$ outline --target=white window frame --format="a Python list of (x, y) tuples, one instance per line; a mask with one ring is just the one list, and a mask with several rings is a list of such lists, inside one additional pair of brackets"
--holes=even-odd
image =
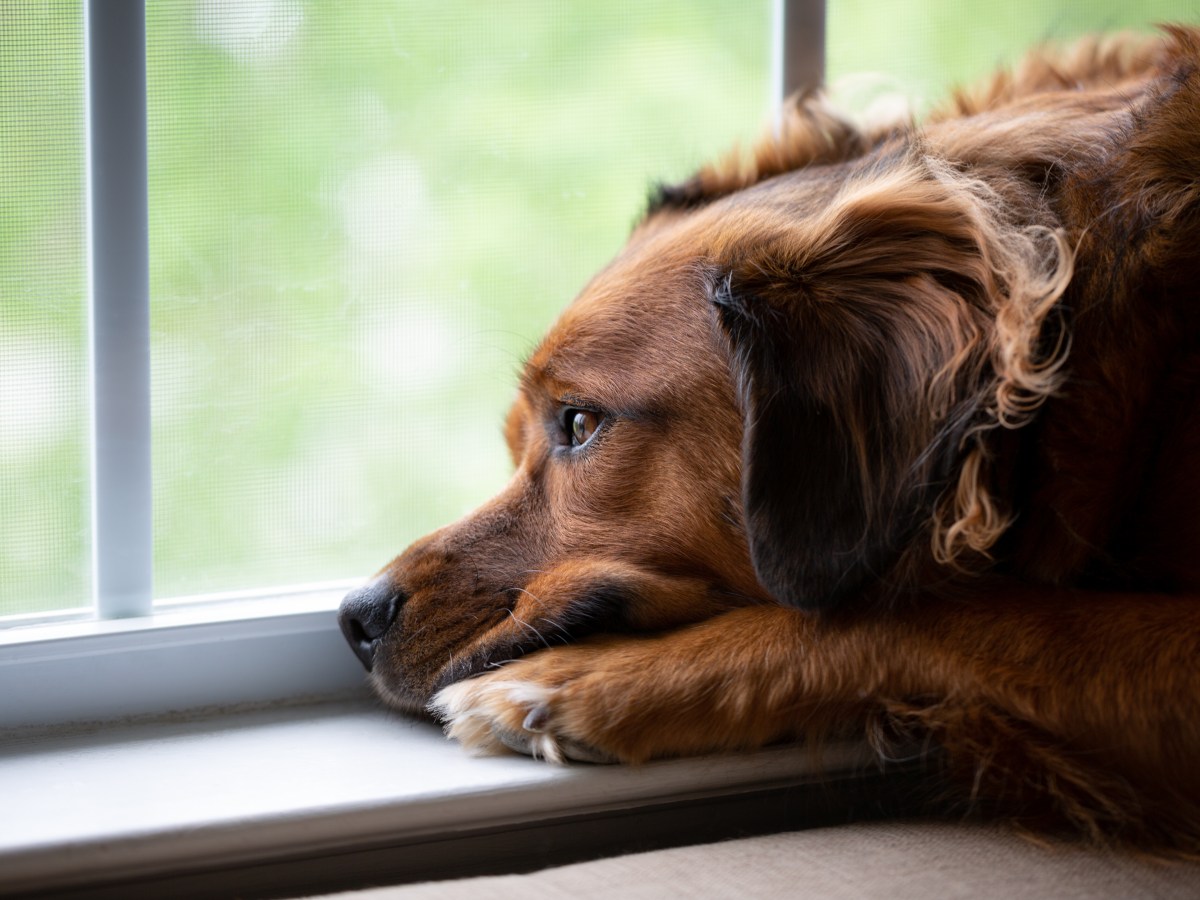
[(89, 322), (92, 397), (91, 446), (93, 597), (95, 613), (101, 619), (149, 616), (153, 611), (153, 571), (152, 546), (149, 237), (145, 10), (143, 0), (84, 0)]
[[(89, 292), (93, 404), (93, 609), (0, 620), (0, 728), (48, 725), (154, 715), (181, 709), (261, 703), (303, 696), (326, 696), (365, 691), (362, 669), (343, 643), (334, 612), (351, 582), (332, 582), (153, 603), (151, 506), (148, 197), (147, 182), (145, 0), (85, 0)], [(773, 100), (823, 80), (825, 0), (774, 0)]]

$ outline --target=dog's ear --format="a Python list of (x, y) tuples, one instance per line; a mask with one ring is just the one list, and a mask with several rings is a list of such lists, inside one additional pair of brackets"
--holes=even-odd
[(1055, 363), (1037, 358), (1039, 326), (1070, 275), (1058, 241), (1045, 229), (1016, 229), (1002, 223), (993, 205), (997, 199), (924, 160), (907, 157), (862, 170), (843, 185), (834, 200), (817, 214), (783, 216), (765, 232), (731, 250), (713, 287), (713, 300), (729, 342), (732, 372), (744, 406), (743, 503), (752, 558), (761, 582), (779, 601), (810, 610), (829, 610), (873, 584), (888, 585), (901, 554), (921, 536), (940, 529), (950, 558), (956, 542), (985, 550), (1004, 526), (980, 481), (978, 434), (999, 423), (1014, 422), (1052, 388)]

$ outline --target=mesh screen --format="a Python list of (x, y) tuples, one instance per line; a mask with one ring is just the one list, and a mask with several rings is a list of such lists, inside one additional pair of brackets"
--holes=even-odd
[(770, 0), (756, 3), (426, 2), (299, 3), (286, 0), (157, 0), (148, 9), (156, 595), (163, 597), (366, 575), (383, 564), (415, 537), (462, 514), (502, 486), (510, 468), (500, 431), (520, 360), (554, 315), (625, 239), (653, 178), (682, 175), (735, 140), (755, 135), (769, 110)]
[(875, 0), (829, 0), (827, 11), (827, 80), (846, 104), (859, 107), (901, 96), (910, 99), (919, 112), (944, 98), (950, 86), (985, 76), (999, 65), (1013, 62), (1035, 42), (1066, 40), (1084, 33), (1129, 28), (1149, 31), (1155, 23), (1167, 22), (1196, 22), (1200, 9), (1195, 0), (1016, 0), (1006, 3), (966, 3), (961, 0), (889, 0), (885, 5)]
[[(494, 492), (508, 473), (499, 430), (521, 358), (560, 308), (624, 240), (651, 179), (679, 177), (731, 143), (755, 136), (768, 109), (771, 2), (547, 3), (301, 2), (297, 0), (149, 0), (148, 17), (156, 594), (161, 597), (362, 576), (425, 531), (455, 517)], [(4, 0), (0, 22), (0, 615), (79, 606), (89, 594), (82, 2)], [(976, 77), (1035, 40), (1088, 30), (1195, 17), (1192, 0), (1087, 0), (983, 6), (948, 0), (833, 0), (828, 11), (830, 80), (861, 71), (881, 72), (922, 103), (939, 98), (947, 83)]]
[(0, 616), (84, 606), (90, 601), (87, 374), (87, 345), (82, 2), (5, 1), (0, 9)]

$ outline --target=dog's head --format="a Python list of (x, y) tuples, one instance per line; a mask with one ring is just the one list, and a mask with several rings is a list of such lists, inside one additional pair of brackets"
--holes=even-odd
[(664, 190), (621, 254), (585, 288), (530, 357), (505, 429), (516, 472), (500, 494), (469, 516), (418, 541), (342, 604), (341, 625), (383, 697), (398, 707), (418, 711), (439, 688), (537, 649), (600, 632), (662, 630), (705, 619), (737, 605), (780, 602), (819, 612), (902, 584), (921, 568), (988, 547), (1005, 524), (985, 489), (985, 431), (1018, 419), (1050, 389), (1053, 367), (1038, 362), (1040, 326), (1069, 272), (1052, 231), (1013, 223), (1010, 199), (948, 166), (910, 135), (898, 135), (868, 151), (864, 140), (846, 131), (839, 146), (779, 165), (782, 173), (707, 170), (681, 187)]

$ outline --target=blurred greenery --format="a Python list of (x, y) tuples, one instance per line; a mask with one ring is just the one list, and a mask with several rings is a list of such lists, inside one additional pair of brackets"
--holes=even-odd
[[(459, 515), (497, 490), (509, 469), (499, 430), (521, 358), (566, 302), (622, 243), (654, 179), (681, 177), (713, 154), (756, 137), (770, 110), (771, 1), (657, 0), (653, 3), (522, 0), (429, 4), (406, 0), (148, 0), (154, 492), (156, 597), (167, 597), (362, 576), (379, 567), (413, 538)], [(85, 605), (89, 589), (81, 2), (49, 0), (0, 7), (0, 615)], [(1002, 6), (931, 0), (830, 0), (828, 42), (831, 81), (862, 70), (885, 74), (921, 102), (1010, 58), (1033, 40), (1189, 16), (1190, 2), (1023, 2)]]
[(1086, 33), (1127, 29), (1150, 32), (1157, 23), (1200, 23), (1200, 8), (1195, 0), (1020, 0), (1008, 3), (987, 3), (958, 0), (827, 0), (827, 79), (833, 84), (852, 82), (861, 72), (879, 76), (906, 95), (920, 111), (941, 99), (951, 86), (967, 83), (1015, 60), (1033, 44), (1066, 40)]
[(83, 92), (81, 2), (0, 3), (0, 614), (86, 605), (89, 598), (88, 468), (87, 335), (82, 98)]

